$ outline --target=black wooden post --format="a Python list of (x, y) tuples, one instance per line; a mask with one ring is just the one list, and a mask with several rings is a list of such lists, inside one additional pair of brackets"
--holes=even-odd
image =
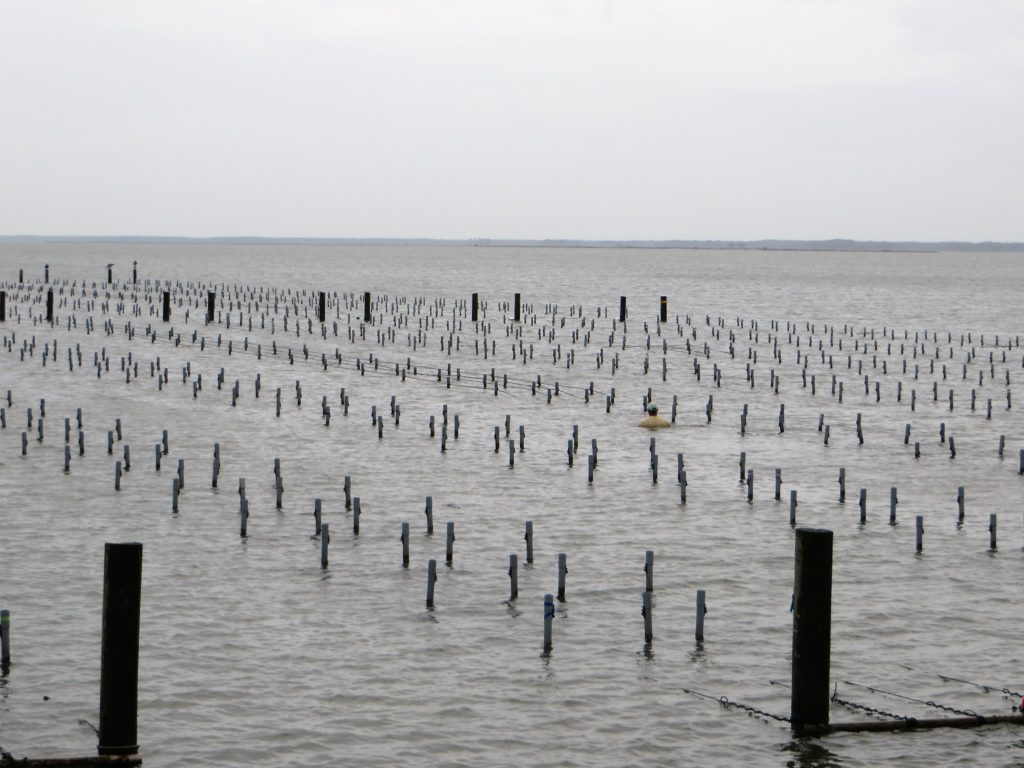
[(52, 288), (47, 291), (46, 308), (46, 320), (51, 323), (54, 319), (54, 296)]
[(667, 323), (667, 296), (660, 296), (660, 323)]
[(207, 316), (207, 322), (213, 322), (215, 317), (216, 291), (208, 291), (208, 300), (206, 318)]
[(369, 291), (364, 293), (364, 322), (371, 322), (371, 295)]
[(805, 725), (823, 725), (829, 722), (831, 592), (832, 574), (833, 534), (830, 530), (802, 528), (796, 530), (793, 611), (791, 722), (794, 731)]
[(626, 297), (621, 295), (620, 300), (620, 305), (619, 318), (620, 322), (625, 322), (627, 314), (626, 305)]
[(170, 321), (171, 308), (170, 297), (170, 291), (163, 291), (163, 301), (162, 318), (165, 323)]
[(19, 276), (18, 281), (19, 285), (23, 284), (24, 282), (23, 273), (23, 269), (19, 269)]
[(6, 291), (0, 291), (0, 322), (6, 321)]
[(133, 285), (137, 283), (137, 261), (133, 261)]
[(325, 323), (326, 319), (326, 293), (322, 291), (319, 292), (318, 315), (318, 319), (320, 323)]
[(478, 293), (473, 293), (471, 299), (471, 321), (477, 322), (478, 318), (479, 298)]
[(137, 695), (142, 559), (143, 544), (139, 543), (106, 543), (105, 548), (99, 735), (98, 751), (100, 755), (121, 755), (137, 753)]
[(521, 322), (521, 293), (514, 293), (514, 322)]
[(49, 265), (47, 264), (45, 265), (44, 266), (44, 282), (48, 283), (49, 281)]
[(112, 282), (112, 267), (108, 266), (107, 271), (107, 281), (108, 285), (113, 283)]

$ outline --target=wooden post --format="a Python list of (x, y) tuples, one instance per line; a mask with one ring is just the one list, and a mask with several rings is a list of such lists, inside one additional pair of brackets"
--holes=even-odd
[(660, 296), (660, 323), (667, 323), (667, 296)]
[(143, 544), (139, 543), (106, 543), (105, 550), (101, 666), (100, 711), (98, 753), (102, 755), (124, 755), (137, 753), (137, 697), (142, 557)]
[(794, 729), (798, 731), (805, 725), (823, 725), (829, 723), (831, 602), (833, 535), (831, 530), (802, 528), (796, 530), (793, 611), (791, 722)]
[(46, 320), (51, 323), (54, 319), (54, 297), (52, 288), (47, 291), (46, 306)]
[(520, 293), (514, 293), (514, 322), (521, 322), (521, 297)]
[(207, 307), (206, 318), (208, 323), (212, 323), (215, 318), (216, 291), (208, 291), (207, 298)]
[(364, 322), (370, 323), (372, 318), (371, 311), (371, 295), (369, 291), (365, 291), (364, 294)]
[(319, 292), (318, 311), (318, 319), (320, 323), (325, 323), (326, 319), (326, 293), (322, 291)]
[(6, 321), (6, 291), (0, 291), (0, 322)]
[(625, 323), (627, 315), (626, 303), (626, 299), (625, 295), (620, 297), (620, 302), (619, 321)]
[(471, 298), (471, 321), (476, 322), (478, 319), (479, 301), (479, 297), (478, 293), (473, 292)]
[(171, 309), (170, 296), (170, 291), (163, 291), (163, 297), (162, 318), (163, 322), (169, 322), (170, 320)]

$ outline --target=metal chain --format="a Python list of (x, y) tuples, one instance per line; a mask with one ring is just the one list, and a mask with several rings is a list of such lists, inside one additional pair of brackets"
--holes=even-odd
[(837, 688), (836, 684), (831, 700), (839, 704), (855, 711), (863, 711), (883, 718), (906, 721), (913, 719), (907, 716), (896, 714), (891, 712), (845, 700), (838, 697)]
[(765, 711), (748, 705), (733, 701), (725, 696), (715, 697), (705, 693), (686, 688), (682, 688), (683, 691), (689, 694), (716, 701), (724, 708), (733, 708), (740, 709), (759, 716), (781, 722), (790, 722), (790, 718)]
[(921, 700), (914, 698), (868, 686), (859, 684), (843, 680), (844, 683), (864, 688), (872, 692), (891, 696), (916, 703), (928, 706), (955, 714), (971, 717), (980, 717), (974, 710), (963, 710), (941, 704), (931, 700)]

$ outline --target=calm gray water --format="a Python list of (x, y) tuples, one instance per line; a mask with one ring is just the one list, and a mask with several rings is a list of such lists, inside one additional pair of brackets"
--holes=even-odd
[[(784, 723), (726, 708), (689, 690), (788, 716), (794, 535), (788, 523), (788, 491), (799, 491), (798, 523), (835, 530), (832, 673), (840, 698), (901, 715), (932, 717), (948, 714), (922, 701), (985, 714), (1009, 714), (1016, 700), (973, 684), (1024, 690), (1018, 581), (1024, 562), (1019, 452), (1024, 445), (1019, 256), (1004, 254), (890, 254), (300, 246), (2, 244), (0, 270), (13, 316), (0, 330), (14, 344), (0, 351), (0, 394), (13, 391), (0, 439), (0, 606), (12, 611), (14, 665), (0, 683), (0, 747), (18, 756), (94, 752), (98, 706), (103, 542), (144, 541), (139, 738), (148, 765), (614, 766), (633, 765), (1023, 765), (1024, 733), (1015, 726), (794, 740)], [(374, 325), (359, 339), (360, 308), (330, 307), (327, 340), (308, 332), (302, 303), (300, 336), (283, 332), (284, 298), (271, 331), (237, 318), (205, 326), (202, 308), (175, 307), (170, 327), (151, 314), (155, 291), (103, 306), (85, 304), (113, 261), (116, 281), (130, 278), (133, 259), (145, 279), (315, 292), (319, 289), (426, 301), (382, 346)], [(57, 309), (61, 327), (36, 322), (43, 307), (12, 286), (21, 267), (27, 280), (40, 281), (46, 262), (52, 281), (89, 282), (89, 297)], [(495, 355), (474, 354), (474, 325), (456, 310), (460, 350), (441, 351), (442, 326), (473, 290), (485, 301)], [(674, 394), (680, 404), (675, 428), (656, 434), (660, 481), (652, 484), (648, 432), (634, 428), (648, 386), (667, 416)], [(517, 290), (537, 315), (521, 327), (533, 360), (514, 359), (501, 307)], [(567, 600), (557, 606), (552, 653), (542, 654), (543, 594), (556, 591), (558, 553), (568, 554)], [(655, 551), (654, 643), (645, 648), (640, 609), (645, 550)], [(87, 451), (63, 474), (63, 421), (82, 407)], [(442, 454), (426, 423), (444, 407), (460, 417), (460, 434)], [(317, 497), (332, 528), (330, 567), (322, 571), (311, 513)], [(495, 454), (493, 432), (508, 414), (527, 442), (509, 469), (506, 440)], [(38, 417), (39, 399), (46, 399), (45, 439), (20, 452), (27, 407)], [(620, 294), (630, 297), (627, 345), (607, 346)], [(358, 537), (342, 504), (345, 474), (363, 505)], [(415, 351), (406, 343), (440, 298), (445, 312)], [(708, 592), (705, 644), (693, 641), (697, 589)], [(179, 515), (171, 515), (171, 479), (179, 457), (187, 466)], [(244, 476), (250, 507), (248, 538), (239, 538), (237, 484)], [(808, 374), (817, 376), (817, 395), (802, 386), (796, 355), (807, 351), (814, 326)], [(508, 554), (520, 556), (520, 598), (508, 604)], [(435, 609), (425, 609), (426, 563), (439, 562)], [(740, 451), (756, 475), (753, 503), (737, 480)], [(127, 443), (133, 467), (114, 492), (113, 465)], [(284, 510), (274, 509), (273, 458), (282, 458)], [(674, 475), (678, 452), (684, 452), (689, 485), (685, 507)], [(156, 473), (152, 447), (167, 428), (171, 450)], [(411, 565), (402, 569), (400, 523), (411, 523)], [(525, 567), (525, 521), (534, 522), (537, 559)], [(209, 487), (213, 443), (221, 445), (220, 488)], [(655, 333), (658, 296), (669, 296), (670, 322)], [(161, 391), (148, 371), (158, 355), (170, 378)], [(124, 440), (107, 456), (106, 435), (120, 417)], [(597, 439), (600, 466), (588, 485), (585, 458)], [(454, 564), (446, 568), (444, 529), (456, 527)], [(435, 534), (426, 536), (423, 499), (433, 495)], [(573, 424), (581, 437), (574, 468), (565, 462)], [(126, 384), (120, 360), (131, 352), (140, 376)], [(105, 348), (111, 369), (98, 380), (92, 356)], [(888, 525), (891, 486), (899, 487), (898, 525)], [(360, 376), (353, 361), (373, 353), (382, 363)], [(924, 516), (924, 551), (915, 553), (914, 516)], [(989, 551), (989, 514), (998, 513), (998, 550)], [(834, 702), (834, 722), (867, 718)], [(957, 486), (966, 487), (966, 520), (957, 526)], [(393, 370), (409, 358), (419, 371), (403, 383)], [(940, 422), (956, 440), (956, 459), (938, 439)], [(68, 371), (67, 349), (81, 346), (83, 367)], [(847, 469), (847, 503), (838, 503), (838, 468)], [(758, 351), (753, 389), (746, 378), (749, 347)], [(369, 422), (372, 405), (384, 416), (383, 440)], [(859, 525), (859, 489), (867, 489), (867, 525)], [(774, 501), (774, 468), (782, 468), (783, 502)], [(57, 340), (57, 358), (42, 365), (43, 346)], [(831, 395), (831, 375), (844, 383), (844, 402)], [(817, 427), (821, 413), (832, 432), (827, 448)], [(389, 418), (392, 395), (402, 408), (399, 427)], [(499, 395), (480, 383), (495, 368)], [(323, 395), (333, 410), (329, 428), (320, 416)], [(743, 404), (749, 408), (747, 435), (738, 433)], [(451, 362), (452, 388), (435, 378)], [(341, 416), (340, 388), (350, 397), (349, 416)], [(856, 414), (862, 414), (865, 444), (856, 439)], [(786, 431), (779, 435), (776, 417), (785, 403)], [(703, 369), (697, 381), (687, 336)], [(232, 408), (230, 388), (238, 380), (242, 397)], [(282, 415), (273, 413), (276, 388), (282, 389)]]

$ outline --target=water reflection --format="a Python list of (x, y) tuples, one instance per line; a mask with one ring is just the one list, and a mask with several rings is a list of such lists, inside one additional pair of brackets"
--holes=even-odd
[(781, 750), (792, 754), (792, 759), (787, 760), (786, 764), (787, 768), (830, 768), (844, 765), (837, 754), (832, 752), (819, 741), (814, 739), (805, 738), (803, 739), (796, 739), (784, 745)]

